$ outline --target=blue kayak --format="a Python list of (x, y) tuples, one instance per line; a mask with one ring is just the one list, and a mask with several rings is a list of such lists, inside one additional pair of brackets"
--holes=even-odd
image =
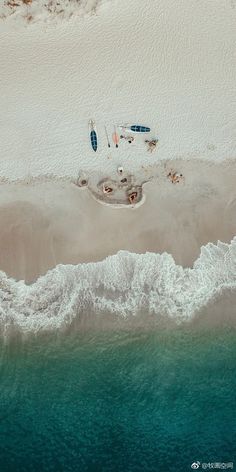
[(131, 126), (123, 125), (119, 125), (120, 128), (128, 130), (133, 132), (142, 133), (148, 133), (152, 130), (150, 128), (145, 126), (139, 125), (129, 125)]
[(95, 130), (92, 130), (90, 133), (90, 138), (92, 147), (95, 152), (97, 151), (97, 135)]
[(98, 145), (97, 132), (96, 134), (95, 124), (94, 120), (90, 120), (89, 122), (90, 134), (90, 138), (91, 146), (96, 153)]
[(132, 125), (131, 127), (130, 125), (130, 130), (134, 132), (138, 132), (145, 133), (150, 132), (150, 128), (148, 127), (143, 126), (139, 125)]

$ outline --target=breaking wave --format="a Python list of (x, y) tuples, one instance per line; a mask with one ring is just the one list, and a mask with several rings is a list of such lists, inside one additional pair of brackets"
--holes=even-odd
[(220, 242), (216, 244), (210, 243), (201, 248), (201, 254), (194, 264), (193, 268), (186, 268), (176, 265), (172, 256), (166, 253), (160, 254), (148, 253), (139, 255), (134, 253), (122, 251), (100, 262), (75, 265), (59, 265), (40, 278), (33, 284), (28, 286), (22, 281), (17, 282), (7, 277), (6, 273), (0, 272), (0, 327), (2, 334), (6, 334), (12, 329), (25, 333), (48, 331), (62, 329), (72, 324), (73, 320), (79, 320), (83, 313), (93, 313), (93, 317), (99, 318), (106, 312), (113, 320), (135, 318), (140, 312), (144, 312), (146, 317), (153, 314), (155, 318), (166, 317), (180, 323), (193, 319), (195, 314), (222, 293), (224, 289), (236, 290), (236, 236), (229, 244)]

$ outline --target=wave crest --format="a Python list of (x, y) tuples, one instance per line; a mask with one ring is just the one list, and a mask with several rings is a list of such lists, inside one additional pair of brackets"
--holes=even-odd
[(17, 282), (7, 277), (5, 273), (0, 272), (0, 307), (1, 331), (6, 334), (12, 327), (23, 332), (33, 332), (53, 330), (70, 325), (74, 319), (79, 317), (83, 311), (92, 312), (98, 317), (105, 312), (110, 314), (115, 319), (133, 317), (143, 310), (147, 314), (163, 316), (173, 319), (178, 323), (192, 319), (196, 313), (211, 301), (225, 289), (236, 289), (236, 236), (229, 245), (218, 241), (217, 245), (210, 243), (203, 247), (199, 256), (192, 269), (176, 265), (172, 256), (166, 253), (160, 254), (149, 253), (143, 254), (138, 254), (122, 251), (99, 262), (75, 265), (59, 265), (44, 276), (40, 277), (33, 285), (27, 286), (23, 281)]

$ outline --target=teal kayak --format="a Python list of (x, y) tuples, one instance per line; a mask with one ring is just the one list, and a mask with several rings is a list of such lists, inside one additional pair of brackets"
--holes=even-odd
[(133, 132), (142, 133), (147, 133), (151, 131), (152, 130), (148, 127), (142, 125), (138, 125), (124, 126), (121, 125), (120, 127), (131, 131)]

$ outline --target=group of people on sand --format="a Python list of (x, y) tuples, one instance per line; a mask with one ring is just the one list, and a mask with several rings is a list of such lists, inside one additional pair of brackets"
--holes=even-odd
[[(141, 197), (139, 186), (132, 186), (130, 180), (123, 173), (123, 166), (118, 166), (117, 171), (121, 178), (119, 182), (111, 180), (107, 180), (100, 182), (99, 187), (103, 195), (109, 198), (113, 195), (118, 188), (125, 187), (126, 198), (129, 204), (133, 205), (139, 202)], [(112, 141), (117, 149), (119, 146), (119, 140), (121, 139), (131, 144), (135, 141), (135, 137), (129, 132), (140, 133), (146, 133), (151, 131), (151, 128), (140, 125), (123, 126), (114, 127), (114, 131), (112, 134)], [(89, 120), (90, 134), (90, 139), (93, 150), (97, 152), (98, 139), (94, 120)], [(176, 184), (183, 180), (183, 174), (173, 170), (170, 170), (166, 177), (172, 184)], [(147, 151), (151, 153), (156, 149), (158, 143), (158, 139), (151, 138), (144, 141), (147, 146)], [(108, 147), (111, 148), (111, 143), (106, 125), (104, 126)], [(80, 179), (80, 186), (87, 186), (87, 179)], [(121, 135), (117, 129), (117, 128), (122, 127)]]

